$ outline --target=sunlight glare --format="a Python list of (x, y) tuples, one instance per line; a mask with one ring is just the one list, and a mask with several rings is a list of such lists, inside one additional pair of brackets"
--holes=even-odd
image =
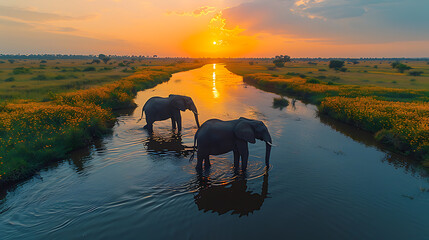
[[(218, 98), (219, 97), (219, 93), (216, 87), (216, 74), (217, 73), (213, 72), (213, 85), (212, 89), (213, 95), (214, 98)], [(213, 68), (215, 69), (216, 64), (213, 64)]]

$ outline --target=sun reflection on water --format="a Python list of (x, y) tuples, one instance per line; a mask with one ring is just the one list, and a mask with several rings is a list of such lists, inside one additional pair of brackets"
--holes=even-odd
[[(214, 98), (218, 98), (219, 97), (219, 93), (216, 87), (216, 73), (217, 72), (213, 71), (213, 77), (212, 75), (213, 80), (213, 84), (212, 88), (213, 96)], [(213, 64), (213, 68), (215, 71), (216, 67), (216, 64)]]

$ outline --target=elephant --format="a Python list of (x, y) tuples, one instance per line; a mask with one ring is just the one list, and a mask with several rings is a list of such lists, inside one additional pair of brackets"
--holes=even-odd
[(179, 95), (170, 94), (168, 98), (157, 97), (153, 97), (148, 100), (143, 107), (141, 117), (138, 121), (142, 119), (144, 114), (146, 115), (146, 119), (147, 125), (143, 128), (146, 128), (151, 134), (153, 131), (153, 123), (156, 121), (160, 121), (165, 120), (170, 118), (172, 123), (172, 128), (176, 130), (176, 123), (179, 133), (182, 128), (182, 124), (180, 111), (191, 110), (194, 114), (196, 123), (198, 128), (200, 127), (198, 119), (198, 112), (196, 107), (191, 97)]
[(255, 211), (260, 210), (265, 200), (268, 196), (268, 172), (266, 172), (263, 177), (261, 193), (253, 192), (247, 189), (247, 180), (244, 175), (237, 175), (229, 184), (223, 185), (215, 185), (211, 183), (210, 179), (200, 176), (197, 177), (198, 191), (194, 197), (194, 201), (199, 210), (206, 212), (207, 211), (215, 212), (221, 215), (231, 212), (231, 215), (237, 214), (240, 216), (247, 216)]
[(239, 163), (240, 157), (242, 162), (242, 170), (245, 171), (247, 167), (249, 153), (248, 146), (248, 142), (255, 143), (256, 139), (265, 141), (266, 145), (265, 163), (268, 168), (272, 142), (272, 140), (268, 129), (262, 121), (254, 120), (241, 117), (239, 119), (228, 121), (224, 121), (217, 119), (210, 119), (203, 123), (196, 133), (194, 139), (194, 148), (197, 153), (197, 162), (196, 169), (201, 171), (203, 160), (206, 168), (211, 166), (210, 165), (209, 155), (218, 155), (233, 151), (234, 157), (234, 168), (239, 169)]

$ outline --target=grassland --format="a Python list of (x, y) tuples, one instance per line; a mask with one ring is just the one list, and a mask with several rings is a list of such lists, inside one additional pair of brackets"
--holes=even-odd
[(407, 62), (415, 70), (424, 72), (421, 76), (409, 76), (407, 72), (401, 73), (391, 67), (389, 62), (380, 62), (368, 61), (355, 64), (351, 63), (344, 66), (348, 69), (344, 72), (328, 69), (328, 62), (290, 62), (283, 68), (274, 68), (270, 61), (250, 62), (228, 62), (227, 67), (230, 71), (243, 76), (244, 81), (265, 90), (295, 97), (319, 105), (319, 112), (374, 133), (377, 140), (396, 151), (408, 155), (413, 155), (422, 160), (424, 165), (429, 167), (429, 65), (425, 62)]
[(131, 75), (145, 67), (158, 66), (175, 65), (179, 61), (172, 59), (123, 60), (112, 60), (107, 63), (91, 63), (91, 60), (82, 60), (78, 59), (64, 60), (17, 60), (13, 63), (0, 59), (0, 101), (15, 99), (49, 100), (52, 95), (64, 92), (69, 92), (81, 89), (85, 89), (102, 84), (110, 83)]
[[(112, 77), (107, 77), (103, 71), (98, 72), (101, 76), (92, 75), (92, 80), (77, 78), (75, 82), (83, 83), (69, 87), (66, 82), (49, 78), (43, 80), (44, 86), (37, 85), (37, 81), (28, 76), (17, 79), (29, 89), (34, 85), (32, 91), (16, 91), (7, 96), (13, 96), (7, 100), (3, 100), (0, 104), (0, 185), (12, 183), (32, 175), (36, 171), (50, 162), (63, 158), (72, 150), (86, 145), (96, 138), (109, 131), (109, 126), (116, 120), (112, 110), (131, 107), (135, 106), (133, 99), (138, 90), (146, 89), (169, 79), (172, 73), (200, 67), (203, 63), (190, 63), (182, 62), (178, 63), (173, 60), (159, 60), (155, 63), (143, 64), (137, 67), (129, 66), (122, 66), (122, 69), (131, 69), (122, 72), (121, 79), (114, 81)], [(48, 76), (54, 76), (58, 72), (50, 70), (42, 73), (36, 71), (31, 67), (26, 65), (24, 69), (29, 69), (33, 76), (41, 74)], [(115, 71), (111, 76), (117, 75), (121, 71)], [(8, 89), (4, 86), (0, 82), (1, 89)], [(69, 68), (71, 66), (63, 66), (59, 69)], [(27, 70), (22, 75), (29, 74)], [(6, 90), (3, 94), (9, 94)], [(23, 69), (18, 67), (19, 72)], [(10, 72), (5, 75), (9, 76)]]

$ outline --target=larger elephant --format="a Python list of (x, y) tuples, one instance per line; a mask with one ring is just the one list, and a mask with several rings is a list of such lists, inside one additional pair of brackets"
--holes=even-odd
[(242, 170), (246, 170), (248, 163), (249, 150), (248, 149), (248, 143), (255, 143), (256, 139), (264, 141), (266, 144), (266, 149), (265, 158), (266, 166), (269, 167), (269, 161), (272, 143), (272, 140), (268, 129), (262, 121), (254, 120), (242, 117), (238, 119), (229, 121), (224, 121), (217, 119), (213, 119), (206, 121), (196, 133), (194, 139), (194, 146), (197, 151), (197, 170), (202, 168), (203, 159), (206, 167), (210, 166), (209, 155), (218, 155), (233, 151), (234, 157), (234, 165), (235, 169), (239, 169), (239, 161), (241, 158), (242, 166)]
[(146, 119), (147, 125), (145, 126), (151, 134), (153, 131), (153, 123), (156, 121), (160, 121), (168, 119), (171, 119), (173, 129), (176, 129), (176, 124), (179, 132), (180, 132), (182, 128), (182, 123), (180, 111), (191, 110), (194, 114), (196, 123), (198, 128), (200, 127), (198, 119), (198, 112), (196, 107), (191, 97), (179, 95), (170, 94), (168, 98), (158, 97), (153, 97), (148, 100), (145, 104), (143, 108), (141, 117), (139, 121), (143, 118), (143, 114), (146, 114)]

